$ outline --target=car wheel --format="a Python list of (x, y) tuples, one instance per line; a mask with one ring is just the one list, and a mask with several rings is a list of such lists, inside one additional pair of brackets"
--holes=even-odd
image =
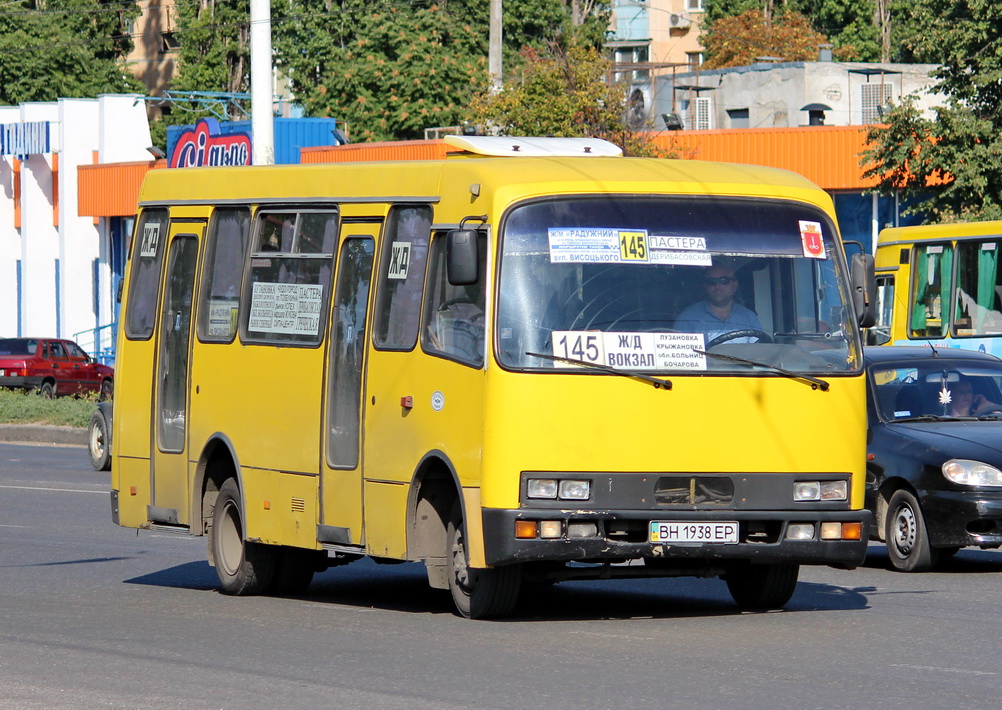
[(221, 487), (214, 507), (208, 541), (223, 594), (242, 596), (264, 593), (271, 584), (274, 577), (278, 547), (245, 541), (244, 536), (239, 488), (233, 478), (228, 478)]
[(765, 610), (782, 608), (789, 602), (796, 588), (799, 574), (799, 564), (763, 564), (735, 563), (725, 575), (725, 581), (732, 597), (739, 607), (745, 610)]
[(503, 616), (511, 612), (517, 601), (521, 585), (521, 567), (516, 564), (487, 569), (474, 569), (469, 567), (464, 525), (459, 500), (453, 507), (447, 529), (447, 557), (450, 567), (448, 577), (449, 587), (455, 607), (461, 616), (474, 619), (483, 619)]
[(108, 431), (108, 423), (104, 415), (100, 410), (96, 410), (91, 415), (88, 426), (88, 453), (92, 467), (98, 471), (108, 471), (111, 467), (111, 458)]
[(102, 380), (99, 396), (99, 401), (107, 401), (113, 399), (113, 381), (109, 379)]
[(886, 519), (885, 538), (890, 562), (896, 570), (910, 572), (922, 572), (932, 570), (939, 558), (939, 551), (929, 545), (927, 528), (918, 501), (908, 490), (898, 490), (890, 498)]
[(50, 382), (44, 382), (40, 387), (38, 391), (39, 395), (44, 398), (51, 399), (55, 397), (55, 387), (54, 383)]

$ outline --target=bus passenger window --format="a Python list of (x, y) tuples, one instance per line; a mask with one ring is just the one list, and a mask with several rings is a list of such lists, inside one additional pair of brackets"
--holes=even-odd
[(138, 249), (138, 254), (132, 253), (133, 263), (125, 327), (126, 336), (131, 339), (147, 339), (151, 337), (154, 327), (164, 241), (166, 240), (168, 216), (167, 210), (146, 210), (142, 214), (132, 241), (132, 250)]
[(433, 241), (431, 252), (422, 344), (426, 351), (445, 355), (470, 364), (479, 365), (483, 363), (484, 349), (486, 242), (482, 237), (479, 241), (480, 280), (477, 284), (455, 286), (449, 283), (446, 274), (446, 238), (443, 232)]
[(250, 341), (307, 345), (318, 345), (322, 339), (327, 305), (330, 298), (332, 253), (320, 251), (326, 245), (333, 246), (338, 220), (337, 211), (307, 212), (271, 210), (258, 212), (254, 243), (250, 258), (249, 280), (244, 285), (244, 304), (250, 303), (241, 317), (244, 328), (241, 336)]
[(432, 207), (425, 205), (392, 207), (387, 220), (381, 252), (379, 271), (379, 284), (375, 309), (374, 344), (379, 350), (410, 350), (416, 345), (420, 318), (421, 297), (423, 289), (432, 215)]
[(208, 234), (202, 290), (199, 306), (197, 332), (201, 341), (231, 342), (236, 332), (238, 321), (240, 288), (246, 252), (249, 240), (250, 215), (247, 207), (235, 208), (223, 208), (215, 211)]

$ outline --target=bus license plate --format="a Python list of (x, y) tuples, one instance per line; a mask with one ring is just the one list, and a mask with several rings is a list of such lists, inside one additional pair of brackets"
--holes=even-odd
[(738, 543), (738, 523), (730, 521), (722, 522), (693, 522), (651, 521), (649, 531), (649, 540), (653, 543), (703, 543), (734, 544)]

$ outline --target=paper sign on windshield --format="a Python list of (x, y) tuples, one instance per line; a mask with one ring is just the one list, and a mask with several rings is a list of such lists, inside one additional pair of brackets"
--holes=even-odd
[[(651, 333), (584, 331), (553, 331), (552, 336), (553, 356), (619, 369), (640, 371), (683, 370), (706, 370), (705, 356), (692, 349), (704, 349), (704, 335), (700, 333)], [(556, 361), (555, 367), (576, 367), (574, 363)]]

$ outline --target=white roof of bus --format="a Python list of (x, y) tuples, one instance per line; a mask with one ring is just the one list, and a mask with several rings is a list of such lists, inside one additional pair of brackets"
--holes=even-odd
[(500, 156), (563, 157), (618, 156), (622, 155), (622, 149), (606, 140), (591, 138), (545, 137), (462, 136), (448, 135), (443, 137), (447, 144), (475, 154), (490, 156)]

